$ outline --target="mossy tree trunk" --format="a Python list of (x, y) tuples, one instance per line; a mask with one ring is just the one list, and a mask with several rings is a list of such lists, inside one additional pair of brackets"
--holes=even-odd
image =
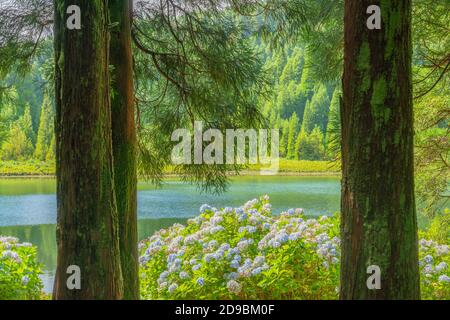
[[(342, 120), (342, 196), (341, 200), (342, 220), (341, 230), (342, 240), (341, 280), (340, 299), (416, 299), (420, 298), (419, 283), (416, 212), (414, 194), (413, 167), (413, 124), (411, 68), (411, 0), (345, 0), (345, 35)], [(367, 7), (374, 4), (380, 6), (382, 19), (381, 30), (369, 30), (366, 25)], [(368, 276), (367, 267), (371, 265), (378, 265), (381, 270), (381, 289), (368, 289), (366, 283)]]
[(121, 263), (124, 282), (124, 299), (139, 299), (137, 232), (137, 185), (136, 162), (136, 145), (135, 112), (133, 82), (133, 67), (131, 38), (132, 0), (109, 0), (110, 17), (113, 27), (111, 31), (110, 58), (112, 67), (111, 96), (112, 118), (112, 136), (114, 160), (115, 186), (119, 218), (119, 224)]
[[(55, 44), (56, 110), (57, 176), (57, 241), (58, 251), (56, 275), (53, 295), (54, 299), (121, 299), (123, 295), (123, 285), (120, 261), (117, 207), (115, 202), (111, 126), (110, 94), (109, 89), (109, 63), (108, 4), (106, 0), (55, 0), (55, 25), (54, 40)], [(69, 5), (78, 5), (81, 10), (82, 30), (69, 30), (66, 26), (66, 10)], [(81, 269), (81, 290), (67, 288), (67, 268), (73, 264)]]

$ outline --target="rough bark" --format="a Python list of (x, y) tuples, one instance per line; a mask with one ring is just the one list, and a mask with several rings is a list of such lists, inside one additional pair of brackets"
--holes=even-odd
[(138, 263), (137, 208), (136, 140), (134, 95), (133, 84), (133, 68), (131, 38), (131, 28), (132, 0), (109, 0), (109, 6), (111, 23), (115, 27), (111, 28), (110, 61), (112, 68), (112, 78), (111, 85), (112, 95), (111, 99), (112, 115), (112, 133), (115, 181), (115, 187), (119, 217), (119, 234), (121, 262), (124, 284), (124, 299), (139, 299)]
[[(342, 130), (342, 193), (341, 200), (342, 222), (341, 226), (342, 248), (340, 298), (345, 299), (416, 299), (420, 297), (419, 284), (416, 211), (415, 207), (413, 173), (413, 127), (411, 65), (411, 0), (345, 0), (345, 36), (343, 90), (343, 104), (341, 112)], [(381, 6), (382, 30), (370, 30), (366, 27), (367, 7), (374, 4)], [(366, 285), (367, 269), (372, 264), (381, 268), (381, 290), (369, 290)]]
[[(109, 92), (108, 13), (107, 0), (55, 0), (55, 43), (56, 111), (57, 169), (57, 245), (58, 249), (57, 266), (53, 295), (54, 299), (121, 299), (123, 295), (123, 285), (120, 262), (118, 234), (118, 219), (114, 193), (113, 162), (111, 138), (111, 117)], [(67, 30), (66, 25), (66, 10), (69, 5), (77, 5), (81, 8), (82, 30)], [(70, 265), (78, 265), (81, 270), (81, 290), (69, 290), (66, 284), (69, 276), (66, 271)]]

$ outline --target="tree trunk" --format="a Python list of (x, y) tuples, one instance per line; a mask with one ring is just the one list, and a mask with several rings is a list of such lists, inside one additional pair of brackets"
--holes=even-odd
[[(342, 246), (340, 299), (420, 299), (419, 284), (416, 212), (415, 207), (413, 173), (413, 126), (411, 64), (411, 0), (378, 1), (366, 0), (345, 0), (345, 35), (342, 120), (342, 196), (341, 200), (342, 220), (341, 228)], [(369, 16), (366, 12), (368, 5), (380, 5), (382, 20), (381, 30), (368, 30), (366, 20)], [(367, 269), (372, 264), (381, 268), (381, 289), (368, 289), (366, 281), (369, 276)]]
[(137, 216), (137, 185), (136, 162), (136, 140), (133, 77), (133, 66), (131, 40), (131, 30), (132, 0), (110, 0), (109, 5), (111, 24), (116, 24), (111, 31), (110, 58), (113, 69), (112, 74), (112, 83), (111, 88), (113, 92), (111, 101), (112, 111), (112, 134), (114, 161), (115, 187), (119, 217), (119, 224), (121, 263), (124, 282), (124, 299), (139, 299), (138, 255)]
[[(58, 251), (56, 275), (53, 295), (54, 299), (121, 299), (123, 295), (123, 285), (120, 262), (118, 234), (118, 219), (114, 193), (113, 162), (111, 138), (111, 115), (109, 97), (109, 61), (108, 9), (106, 0), (55, 0), (55, 49), (56, 105), (57, 173), (57, 241)], [(81, 10), (82, 30), (70, 30), (66, 27), (67, 9), (68, 5), (78, 5)], [(77, 265), (81, 271), (81, 288), (70, 290), (67, 285), (68, 276), (67, 270), (70, 265)]]

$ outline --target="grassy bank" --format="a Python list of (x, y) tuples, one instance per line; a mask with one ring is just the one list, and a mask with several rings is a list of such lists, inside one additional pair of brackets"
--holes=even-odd
[[(294, 175), (315, 174), (319, 175), (326, 174), (339, 174), (341, 168), (337, 165), (328, 161), (318, 161), (298, 160), (294, 160), (280, 159), (278, 172), (280, 175), (289, 174)], [(260, 171), (261, 167), (260, 165), (251, 165), (247, 171), (257, 173)]]
[(0, 161), (0, 176), (36, 176), (55, 176), (55, 162), (44, 162), (31, 160), (29, 161)]
[[(0, 176), (7, 177), (48, 176), (55, 176), (55, 162), (44, 162), (31, 160), (29, 161), (0, 161)], [(327, 161), (317, 161), (295, 160), (291, 160), (281, 159), (279, 165), (278, 175), (334, 175), (339, 174), (339, 168), (338, 166)], [(260, 173), (261, 165), (250, 165), (248, 169), (245, 170), (240, 174), (245, 175), (255, 175)], [(168, 174), (174, 173), (168, 168), (166, 172)]]

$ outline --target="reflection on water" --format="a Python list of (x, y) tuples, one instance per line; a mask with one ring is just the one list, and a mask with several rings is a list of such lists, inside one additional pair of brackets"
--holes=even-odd
[[(239, 206), (247, 201), (264, 194), (269, 194), (275, 212), (294, 207), (302, 207), (309, 215), (326, 214), (333, 213), (339, 209), (339, 196), (340, 192), (339, 179), (335, 177), (302, 177), (280, 176), (263, 176), (249, 177), (245, 176), (233, 179), (227, 192), (220, 195), (202, 194), (195, 186), (184, 184), (176, 179), (168, 180), (161, 189), (156, 189), (149, 183), (138, 183), (138, 214), (140, 219), (155, 218), (185, 218), (197, 215), (199, 206), (205, 203), (218, 207), (231, 206)], [(56, 210), (55, 179), (0, 179), (0, 226), (19, 225), (56, 224)]]

